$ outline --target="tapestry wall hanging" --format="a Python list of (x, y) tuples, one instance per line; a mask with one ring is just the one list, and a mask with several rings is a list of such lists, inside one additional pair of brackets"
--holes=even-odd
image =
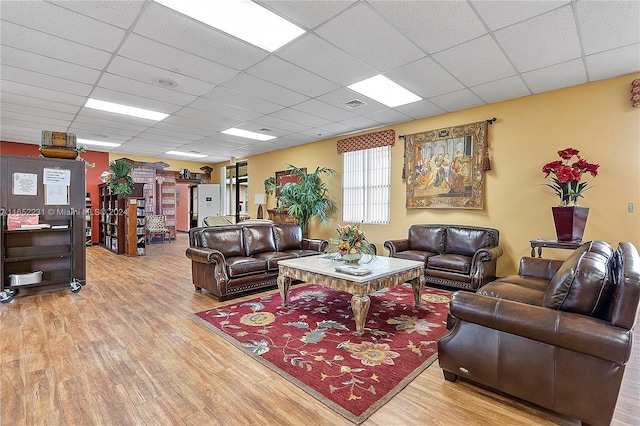
[(404, 136), (405, 142), (406, 208), (439, 208), (482, 209), (484, 196), (484, 171), (490, 169), (487, 148), (487, 126), (495, 119), (434, 130)]

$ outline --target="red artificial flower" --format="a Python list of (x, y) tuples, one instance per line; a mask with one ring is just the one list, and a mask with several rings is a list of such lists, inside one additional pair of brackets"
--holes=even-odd
[(575, 180), (575, 176), (573, 167), (567, 166), (561, 166), (556, 172), (556, 176), (559, 182), (562, 183), (571, 182)]
[(555, 172), (563, 165), (562, 161), (558, 160), (545, 164), (543, 167), (542, 171), (546, 174), (544, 178), (548, 177), (551, 172)]
[(558, 150), (558, 155), (565, 160), (568, 160), (575, 155), (578, 155), (580, 151), (573, 148), (566, 148), (566, 149), (559, 151)]

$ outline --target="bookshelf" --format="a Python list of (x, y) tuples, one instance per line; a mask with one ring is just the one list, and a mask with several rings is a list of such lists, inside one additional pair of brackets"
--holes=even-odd
[(92, 246), (92, 201), (90, 195), (90, 193), (86, 193), (85, 200), (85, 242), (86, 246)]
[[(109, 189), (107, 184), (104, 183), (99, 185), (99, 234), (98, 243), (116, 254), (124, 254), (126, 251), (126, 246), (125, 213), (127, 208), (125, 196), (115, 194)], [(132, 196), (142, 198), (143, 184), (140, 183), (135, 185)]]
[(146, 241), (145, 237), (146, 217), (146, 199), (143, 197), (128, 197), (126, 202), (127, 206), (126, 216), (127, 222), (126, 245), (126, 254), (132, 256), (142, 255), (146, 254)]
[(170, 238), (175, 238), (176, 220), (176, 172), (167, 171), (162, 173), (162, 178), (159, 183), (160, 199), (160, 210), (158, 214), (164, 215), (166, 218), (167, 227), (171, 230)]

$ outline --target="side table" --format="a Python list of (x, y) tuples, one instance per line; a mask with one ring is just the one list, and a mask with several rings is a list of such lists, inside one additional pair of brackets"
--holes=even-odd
[(530, 240), (531, 248), (531, 257), (535, 257), (536, 247), (537, 249), (538, 258), (542, 258), (542, 248), (545, 247), (550, 248), (565, 249), (574, 250), (584, 243), (581, 241), (560, 241), (552, 239), (534, 239)]

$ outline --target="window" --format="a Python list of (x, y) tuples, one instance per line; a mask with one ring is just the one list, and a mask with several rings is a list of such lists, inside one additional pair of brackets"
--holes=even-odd
[(391, 145), (343, 153), (343, 222), (378, 224), (388, 224), (390, 220), (390, 193)]

